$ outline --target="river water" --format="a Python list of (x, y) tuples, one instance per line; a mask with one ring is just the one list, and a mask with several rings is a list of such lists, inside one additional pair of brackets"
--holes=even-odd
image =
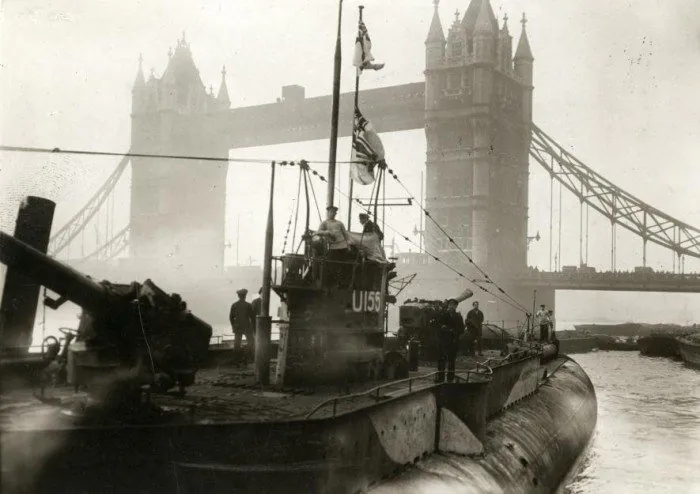
[(685, 493), (700, 493), (700, 372), (668, 359), (643, 357), (637, 352), (594, 352), (585, 354), (571, 355), (587, 372), (595, 386), (598, 399), (598, 423), (593, 439), (576, 475), (560, 492), (564, 494)]

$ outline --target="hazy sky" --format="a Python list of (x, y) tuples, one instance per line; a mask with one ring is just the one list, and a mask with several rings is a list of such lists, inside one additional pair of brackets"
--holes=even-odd
[[(337, 4), (329, 0), (170, 1), (100, 0), (5, 0), (2, 5), (0, 88), (3, 144), (122, 151), (129, 147), (131, 92), (139, 53), (143, 53), (146, 77), (152, 68), (159, 77), (166, 67), (168, 50), (185, 31), (203, 81), (218, 91), (222, 64), (228, 69), (228, 87), (233, 107), (273, 102), (284, 84), (305, 85), (307, 97), (330, 93)], [(516, 45), (523, 11), (527, 12), (529, 36), (535, 59), (534, 122), (582, 160), (624, 189), (668, 213), (696, 226), (700, 225), (700, 202), (697, 198), (700, 146), (700, 3), (693, 0), (634, 0), (616, 3), (609, 0), (492, 0), (498, 18), (507, 13)], [(11, 232), (18, 201), (27, 193), (44, 195), (58, 202), (56, 222), (59, 226), (75, 213), (116, 166), (118, 159), (5, 154), (0, 155), (0, 229)], [(424, 44), (433, 9), (431, 0), (365, 1), (365, 20), (373, 40), (375, 57), (388, 65), (383, 71), (363, 75), (362, 88), (378, 87), (423, 80)], [(235, 246), (237, 218), (241, 223), (239, 260), (261, 261), (263, 222), (254, 220), (265, 205), (267, 171), (259, 165), (231, 164), (228, 181), (227, 238)], [(425, 160), (425, 138), (422, 130), (382, 135), (389, 161), (416, 195)], [(530, 264), (549, 268), (549, 180), (536, 163), (531, 166), (530, 235), (539, 231), (543, 238), (530, 248)], [(284, 159), (327, 159), (328, 141), (231, 151), (231, 156)], [(578, 204), (564, 192), (562, 265), (579, 263)], [(603, 269), (610, 268), (610, 227), (591, 212), (588, 263)], [(351, 90), (354, 80), (351, 59), (359, 1), (345, 0), (343, 26), (343, 91)], [(295, 172), (286, 169), (278, 181), (276, 248), (279, 252), (297, 182)], [(618, 235), (617, 269), (629, 269), (641, 264), (641, 241), (623, 232)], [(700, 317), (697, 298), (688, 296), (647, 296), (650, 300), (666, 300), (686, 319)], [(387, 223), (408, 234), (419, 219), (417, 209), (387, 211)], [(114, 204), (116, 229), (128, 221), (128, 173), (119, 185)], [(639, 296), (578, 294), (585, 307), (598, 302), (614, 307), (610, 300), (640, 301)], [(440, 15), (445, 29), (453, 21), (455, 9), (465, 11), (468, 1), (441, 0)], [(658, 269), (671, 269), (671, 253), (649, 247), (649, 264)], [(339, 160), (349, 155), (349, 140), (339, 142)], [(400, 189), (389, 183), (386, 196), (402, 197)], [(226, 251), (228, 264), (237, 262), (234, 246)], [(700, 270), (700, 263), (688, 259), (685, 270)], [(629, 309), (621, 319), (636, 317), (637, 309)], [(338, 170), (342, 188), (346, 186), (346, 172)], [(88, 241), (99, 234), (87, 230)], [(662, 320), (651, 308), (650, 318)], [(326, 195), (318, 184), (317, 195)]]

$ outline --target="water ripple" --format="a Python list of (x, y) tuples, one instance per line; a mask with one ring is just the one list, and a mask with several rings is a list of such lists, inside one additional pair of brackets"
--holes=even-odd
[(599, 405), (597, 430), (586, 457), (578, 473), (562, 491), (566, 494), (645, 493), (700, 493), (700, 377), (700, 371), (687, 368), (681, 363), (668, 360), (643, 357), (634, 352), (598, 352), (573, 356), (586, 370), (596, 387)]

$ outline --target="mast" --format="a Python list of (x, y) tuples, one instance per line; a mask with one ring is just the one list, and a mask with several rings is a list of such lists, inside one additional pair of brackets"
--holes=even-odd
[(261, 302), (261, 314), (256, 317), (255, 374), (256, 381), (262, 385), (268, 385), (270, 380), (270, 361), (269, 350), (271, 335), (271, 318), (269, 312), (270, 305), (272, 254), (274, 227), (273, 217), (275, 170), (275, 161), (271, 162), (271, 177), (269, 207), (265, 240), (264, 261)]
[(339, 0), (337, 36), (334, 60), (334, 74), (333, 89), (330, 143), (328, 173), (327, 207), (335, 204), (334, 203), (335, 172), (337, 148), (339, 105), (340, 79), (341, 71), (341, 34), (342, 0)]
[[(360, 72), (357, 68), (356, 74), (354, 100), (353, 117), (353, 131), (352, 136), (351, 155), (355, 145), (355, 110), (358, 109), (359, 101), (359, 86)], [(350, 231), (352, 218), (352, 211), (353, 189), (354, 181), (352, 180), (350, 168), (349, 171), (349, 195), (348, 218), (347, 227)], [(359, 20), (358, 24), (362, 22), (362, 12), (365, 6), (358, 6), (359, 12)]]
[[(423, 241), (424, 233), (424, 223), (423, 225), (424, 215), (422, 210), (420, 213), (419, 219), (420, 239), (419, 238), (420, 244), (420, 253), (423, 253), (423, 247), (424, 239)], [(425, 204), (424, 191), (423, 186), (424, 188), (424, 174), (422, 170), (421, 173), (420, 197), (421, 204)]]

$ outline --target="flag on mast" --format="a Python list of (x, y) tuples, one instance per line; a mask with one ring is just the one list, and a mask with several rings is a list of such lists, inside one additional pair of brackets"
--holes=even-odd
[(353, 131), (353, 143), (351, 157), (352, 162), (350, 172), (351, 179), (355, 182), (363, 185), (367, 185), (375, 181), (374, 169), (377, 164), (384, 163), (384, 149), (380, 138), (372, 125), (361, 113), (358, 108), (355, 108)]
[(358, 27), (358, 34), (356, 40), (353, 64), (357, 69), (358, 76), (364, 69), (379, 70), (383, 68), (385, 64), (383, 63), (373, 63), (374, 58), (371, 52), (372, 44), (366, 27), (363, 21), (360, 19)]

